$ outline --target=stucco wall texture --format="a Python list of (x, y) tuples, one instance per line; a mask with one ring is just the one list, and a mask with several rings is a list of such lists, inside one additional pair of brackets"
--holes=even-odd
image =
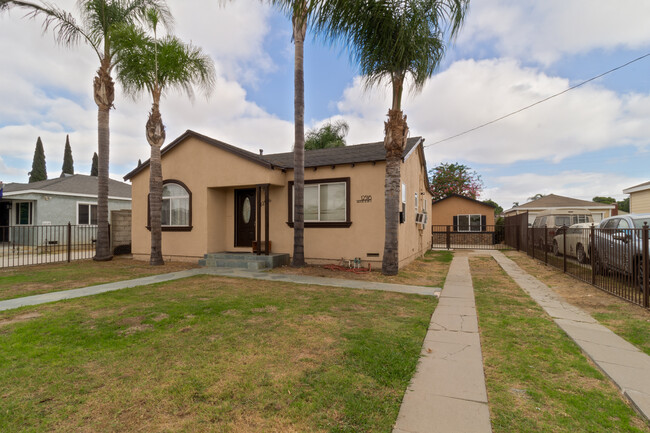
[[(264, 240), (264, 206), (269, 206), (269, 236), (273, 252), (293, 254), (293, 230), (289, 225), (289, 182), (293, 180), (293, 170), (270, 169), (208, 144), (194, 137), (189, 137), (164, 155), (162, 159), (163, 179), (183, 181), (191, 193), (192, 230), (181, 232), (164, 231), (162, 241), (165, 260), (195, 260), (210, 252), (234, 251), (249, 252), (251, 248), (235, 248), (235, 189), (253, 188), (259, 184), (270, 184), (269, 200), (260, 210), (262, 214), (262, 240)], [(361, 258), (364, 263), (370, 262), (374, 268), (381, 264), (384, 244), (384, 188), (385, 162), (340, 165), (305, 169), (305, 180), (350, 178), (350, 228), (305, 227), (305, 260), (312, 264), (337, 262), (341, 259)], [(429, 204), (432, 198), (425, 188), (426, 173), (421, 164), (421, 154), (416, 149), (402, 165), (402, 179), (407, 185), (407, 221), (399, 227), (399, 259), (401, 267), (430, 248), (431, 232), (430, 222), (424, 227), (415, 223), (414, 196), (415, 191), (425, 193)], [(147, 229), (147, 201), (149, 173), (148, 167), (132, 177), (132, 251), (135, 258), (146, 259), (150, 253), (150, 233)]]

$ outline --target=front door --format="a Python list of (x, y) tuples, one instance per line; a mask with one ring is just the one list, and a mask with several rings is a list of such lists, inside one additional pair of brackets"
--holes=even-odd
[(251, 247), (255, 237), (255, 222), (256, 208), (255, 204), (256, 194), (256, 189), (239, 189), (235, 191), (235, 247)]

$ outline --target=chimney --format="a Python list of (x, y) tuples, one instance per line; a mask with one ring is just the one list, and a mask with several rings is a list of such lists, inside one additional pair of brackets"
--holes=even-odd
[(263, 154), (263, 149), (259, 149), (259, 153), (261, 157)]
[(614, 203), (614, 209), (612, 209), (611, 214), (611, 216), (617, 216), (618, 214), (618, 203)]

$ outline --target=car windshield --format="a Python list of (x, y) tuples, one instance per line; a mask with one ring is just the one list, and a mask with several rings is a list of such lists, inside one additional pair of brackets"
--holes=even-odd
[(645, 222), (646, 223), (649, 225), (650, 225), (650, 217), (645, 217), (647, 218), (634, 218), (633, 220), (635, 228), (643, 228)]

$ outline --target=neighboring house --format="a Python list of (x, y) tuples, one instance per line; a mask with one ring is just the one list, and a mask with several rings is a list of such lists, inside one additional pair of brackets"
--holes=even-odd
[[(293, 254), (293, 153), (259, 155), (188, 130), (162, 150), (163, 193), (162, 238), (163, 254), (166, 259), (195, 260), (214, 252), (251, 252), (253, 241), (269, 239), (272, 252)], [(338, 262), (342, 259), (359, 258), (376, 266), (382, 261), (385, 233), (384, 193), (385, 177), (385, 150), (382, 142), (305, 151), (305, 226), (304, 235), (305, 259), (310, 263)], [(431, 202), (422, 137), (408, 139), (401, 166), (401, 191), (403, 223), (399, 225), (399, 265), (403, 266), (424, 253), (431, 246), (430, 225), (422, 215), (429, 211), (427, 202)], [(146, 161), (124, 177), (132, 182), (132, 251), (134, 258), (145, 259), (150, 256), (150, 236), (148, 218), (149, 162)]]
[(603, 219), (617, 214), (617, 205), (613, 204), (605, 204), (582, 200), (551, 194), (543, 197), (525, 204), (508, 209), (504, 213), (506, 217), (520, 214), (528, 212), (528, 222), (529, 226), (533, 224), (535, 218), (540, 212), (551, 209), (583, 209), (591, 212), (594, 222), (598, 223)]
[[(471, 232), (475, 232), (486, 231), (488, 226), (494, 226), (495, 222), (494, 207), (490, 205), (471, 198), (456, 194), (452, 194), (442, 199), (433, 202), (431, 209), (431, 222), (433, 226), (450, 226), (452, 231)], [(436, 231), (440, 227), (435, 227)]]
[(643, 213), (650, 213), (650, 182), (647, 182), (640, 184), (623, 190), (623, 193), (630, 195), (630, 213), (636, 214)]
[[(78, 174), (31, 183), (10, 183), (4, 185), (3, 195), (0, 201), (0, 227), (5, 227), (0, 233), (0, 242), (11, 242), (22, 243), (20, 233), (27, 233), (18, 229), (22, 227), (39, 226), (53, 226), (69, 224), (95, 226), (97, 217), (97, 177)], [(110, 179), (109, 184), (109, 211), (127, 209), (131, 209), (131, 189), (129, 184)]]
[(431, 207), (432, 239), (433, 245), (437, 247), (448, 246), (447, 243), (455, 245), (486, 245), (493, 244), (498, 242), (495, 229), (494, 207), (490, 205), (471, 198), (456, 194), (452, 194), (444, 198), (433, 202)]

